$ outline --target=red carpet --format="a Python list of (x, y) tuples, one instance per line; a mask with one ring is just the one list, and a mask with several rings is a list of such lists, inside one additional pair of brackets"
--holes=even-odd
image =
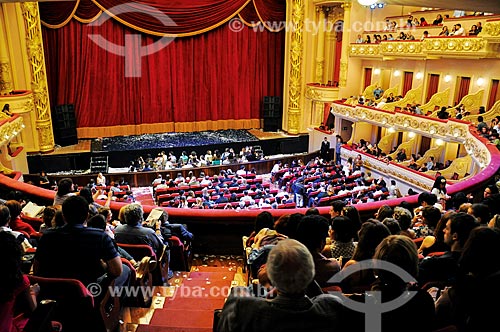
[(231, 268), (225, 267), (216, 267), (200, 266), (197, 271), (190, 272), (187, 278), (183, 279), (182, 284), (175, 291), (174, 297), (166, 300), (163, 309), (156, 309), (153, 314), (152, 318), (149, 325), (139, 325), (136, 332), (213, 332), (213, 326), (214, 310), (222, 308), (236, 273)]

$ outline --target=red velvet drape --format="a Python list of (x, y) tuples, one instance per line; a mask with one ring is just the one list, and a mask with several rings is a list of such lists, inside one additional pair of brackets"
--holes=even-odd
[(466, 96), (469, 92), (469, 90), (471, 78), (469, 77), (461, 77), (460, 82), (458, 93), (456, 100), (457, 103), (459, 103), (465, 95)]
[[(98, 34), (117, 45), (124, 45), (126, 35), (138, 33), (110, 19), (100, 26), (85, 25), (72, 20), (61, 29), (43, 29), (51, 105), (75, 104), (77, 127), (96, 127), (152, 123), (261, 118), (260, 105), (263, 95), (281, 96), (283, 83), (283, 65), (284, 33), (255, 32), (245, 27), (239, 32), (232, 32), (227, 24), (209, 32), (191, 37), (177, 38), (166, 47), (151, 55), (142, 57), (140, 77), (126, 77), (124, 57), (112, 54), (99, 47), (88, 38), (89, 34)], [(151, 44), (158, 38), (140, 33), (142, 46)]]
[(188, 1), (182, 0), (134, 0), (130, 1), (114, 0), (79, 0), (72, 2), (40, 2), (41, 19), (44, 25), (53, 28), (59, 28), (65, 25), (75, 16), (82, 20), (90, 20), (96, 17), (100, 11), (107, 11), (117, 16), (113, 18), (129, 27), (149, 34), (162, 36), (165, 34), (177, 36), (186, 36), (204, 33), (220, 26), (242, 11), (244, 11), (242, 18), (246, 21), (259, 22), (271, 31), (281, 31), (284, 27), (286, 4), (285, 0), (192, 0)]
[(491, 108), (497, 100), (499, 88), (499, 80), (492, 80), (492, 84), (490, 89), (490, 93), (489, 97), (487, 110), (491, 109)]
[(426, 102), (428, 102), (435, 93), (437, 93), (438, 89), (440, 75), (436, 74), (430, 74), (429, 79), (427, 90), (426, 98)]
[(364, 71), (364, 89), (370, 85), (371, 85), (372, 73), (372, 68), (365, 68)]
[(413, 82), (413, 72), (406, 72), (405, 70), (403, 80), (403, 88), (402, 95), (405, 96), (408, 91), (411, 90)]

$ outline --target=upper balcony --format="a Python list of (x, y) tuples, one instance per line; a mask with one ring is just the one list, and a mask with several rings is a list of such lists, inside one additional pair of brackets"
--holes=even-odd
[(390, 60), (400, 58), (423, 59), (458, 58), (467, 58), (471, 59), (486, 58), (497, 58), (500, 50), (500, 21), (497, 22), (498, 26), (491, 26), (491, 33), (497, 33), (496, 37), (487, 32), (481, 36), (445, 37), (429, 37), (422, 40), (404, 40), (384, 41), (378, 44), (350, 44), (350, 56), (371, 59)]

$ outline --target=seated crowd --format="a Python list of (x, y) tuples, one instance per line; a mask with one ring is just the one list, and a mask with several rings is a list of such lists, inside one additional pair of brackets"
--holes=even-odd
[[(382, 206), (372, 218), (361, 219), (356, 208), (345, 201), (334, 201), (331, 206), (330, 219), (320, 216), (314, 208), (304, 214), (298, 213), (281, 216), (275, 221), (267, 211), (261, 212), (255, 220), (255, 229), (247, 238), (249, 274), (256, 280), (246, 289), (234, 289), (223, 308), (218, 331), (263, 329), (270, 324), (302, 326), (304, 317), (308, 317), (307, 324), (315, 324), (319, 330), (329, 330), (325, 326), (345, 326), (350, 331), (365, 331), (364, 314), (352, 309), (341, 297), (360, 302), (368, 301), (363, 293), (369, 291), (381, 291), (381, 302), (388, 302), (408, 292), (414, 292), (415, 296), (380, 316), (383, 331), (415, 331), (435, 331), (446, 327), (454, 331), (485, 331), (495, 324), (494, 309), (486, 298), (499, 294), (498, 279), (500, 272), (500, 259), (499, 196), (498, 183), (487, 186), (483, 196), (473, 201), (463, 193), (441, 198), (432, 192), (424, 192), (419, 195), (418, 206), (414, 208), (404, 201), (398, 207)], [(402, 270), (397, 273), (377, 265), (379, 261), (388, 261)], [(256, 318), (265, 312), (270, 315), (269, 320)], [(330, 296), (329, 291), (341, 292), (342, 296)], [(418, 324), (412, 324), (416, 314), (420, 317)], [(265, 291), (255, 291), (256, 283)], [(243, 307), (246, 315), (239, 315)]]
[(245, 146), (237, 154), (233, 148), (227, 148), (222, 152), (216, 149), (215, 151), (207, 150), (205, 154), (199, 155), (194, 151), (188, 154), (186, 151), (182, 151), (181, 155), (177, 157), (172, 151), (166, 153), (162, 150), (155, 158), (148, 153), (145, 158), (141, 156), (130, 162), (129, 171), (152, 171), (167, 170), (179, 168), (188, 168), (201, 167), (215, 165), (228, 165), (236, 163), (241, 163), (262, 160), (264, 157), (263, 151), (257, 146)]

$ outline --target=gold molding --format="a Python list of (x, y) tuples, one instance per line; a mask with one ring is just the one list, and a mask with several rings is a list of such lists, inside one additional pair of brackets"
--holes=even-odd
[(395, 107), (399, 107), (403, 108), (404, 107), (408, 104), (420, 103), (420, 102), (422, 98), (423, 88), (422, 84), (416, 88), (409, 90), (406, 94), (401, 100), (389, 103), (387, 103), (381, 107), (384, 110), (389, 110), (391, 111), (395, 109)]
[(388, 128), (392, 127), (396, 130), (411, 131), (421, 134), (428, 137), (440, 138), (446, 141), (463, 143), (466, 138), (469, 134), (469, 126), (467, 123), (457, 122), (451, 120), (445, 121), (430, 117), (416, 116), (411, 113), (387, 111), (359, 105), (355, 106), (346, 105), (335, 101), (332, 105), (332, 109), (335, 115), (349, 120), (355, 122), (359, 121), (371, 123), (378, 126)]
[(11, 68), (10, 63), (8, 59), (1, 59), (0, 62), (0, 94), (4, 95), (7, 94), (13, 90), (14, 90), (12, 81)]
[[(495, 118), (500, 115), (500, 100), (499, 100), (495, 102), (495, 103), (490, 110), (489, 110), (483, 114), (480, 115), (483, 116), (483, 121), (487, 123), (488, 123), (494, 118)], [(473, 114), (475, 115), (470, 115), (462, 118), (463, 121), (469, 121), (475, 124), (479, 123), (478, 122), (478, 118), (479, 114)]]
[(31, 87), (33, 92), (36, 120), (36, 128), (38, 135), (40, 152), (49, 152), (54, 150), (54, 140), (53, 136), (48, 88), (42, 38), (41, 26), (38, 3), (34, 2), (24, 2), (20, 4), (25, 25), (27, 54), (30, 66), (31, 74)]
[[(434, 111), (435, 106), (447, 105), (448, 103), (449, 98), (450, 88), (448, 88), (444, 90), (445, 91), (435, 93), (429, 100), (428, 102), (420, 107), (422, 111), (423, 114), (425, 114), (429, 111), (437, 113), (440, 110)], [(433, 117), (434, 113), (430, 115)]]
[(292, 23), (294, 28), (290, 34), (291, 46), (289, 56), (290, 67), (289, 70), (289, 84), (288, 89), (289, 93), (288, 110), (288, 133), (293, 134), (298, 134), (300, 129), (301, 104), (302, 95), (301, 90), (302, 72), (303, 46), (303, 30), (305, 9), (303, 0), (292, 0), (291, 5), (292, 10), (291, 17)]
[(409, 58), (432, 59), (447, 57), (455, 57), (459, 56), (465, 58), (469, 57), (478, 58), (497, 58), (498, 50), (498, 46), (495, 39), (484, 37), (473, 37), (427, 38), (423, 40), (407, 41), (394, 41), (382, 42), (379, 44), (349, 44), (349, 50), (350, 56), (354, 57), (373, 58), (381, 58), (387, 60), (398, 58)]

